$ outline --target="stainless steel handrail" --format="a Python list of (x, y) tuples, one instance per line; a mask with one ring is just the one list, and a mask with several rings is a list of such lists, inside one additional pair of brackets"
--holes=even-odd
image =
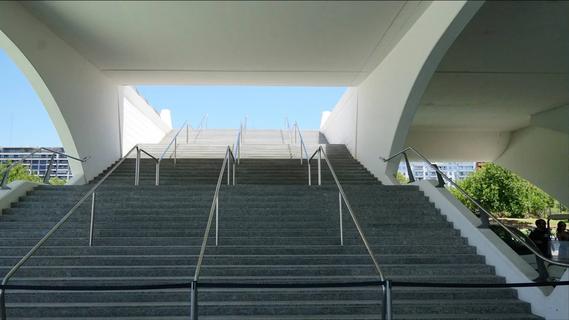
[[(2, 281), (2, 285), (6, 285), (11, 278), (34, 254), (76, 211), (90, 196), (91, 198), (91, 214), (90, 225), (89, 246), (92, 246), (94, 233), (94, 210), (95, 192), (102, 184), (127, 158), (136, 149), (138, 154), (141, 150), (137, 144), (132, 149), (117, 162), (93, 187), (87, 191), (65, 215), (29, 250), (27, 254), (22, 257), (8, 272), (4, 277)], [(0, 289), (0, 315), (2, 320), (6, 320), (5, 293), (5, 289)], [(135, 170), (135, 175), (139, 175), (139, 165)]]
[[(226, 167), (229, 169), (228, 163), (231, 159), (235, 163), (235, 158), (232, 152), (230, 147), (228, 145), (226, 152), (222, 165), (218, 178), (209, 215), (208, 220), (206, 227), (203, 238), (199, 256), (196, 266), (194, 277), (194, 281), (198, 280), (203, 259), (211, 226), (215, 212), (216, 222), (216, 232), (215, 245), (217, 246), (219, 242), (219, 221), (218, 217), (219, 205), (219, 193), (224, 174)], [(233, 183), (235, 186), (235, 179)]]
[(385, 163), (391, 160), (400, 155), (406, 155), (406, 151), (412, 151), (424, 161), (425, 161), (430, 168), (434, 170), (439, 174), (462, 194), (477, 207), (486, 215), (496, 221), (498, 225), (508, 232), (512, 237), (524, 245), (528, 249), (541, 259), (550, 263), (556, 265), (564, 267), (569, 267), (569, 263), (564, 263), (553, 260), (546, 257), (540, 252), (537, 249), (526, 243), (525, 239), (520, 237), (512, 231), (494, 215), (487, 210), (475, 199), (471, 196), (463, 189), (459, 186), (450, 178), (435, 165), (428, 160), (425, 156), (412, 147), (407, 147), (401, 151), (387, 158), (380, 157)]
[(44, 183), (47, 183), (46, 180), (49, 177), (53, 160), (53, 155), (56, 154), (62, 155), (67, 157), (67, 158), (82, 162), (86, 162), (90, 157), (80, 158), (74, 157), (62, 152), (43, 147), (33, 149), (33, 151), (22, 158), (20, 158), (16, 161), (11, 162), (7, 168), (3, 172), (2, 179), (0, 182), (0, 189), (10, 189), (6, 186), (9, 175), (12, 168), (28, 159), (37, 153), (41, 152), (43, 150), (52, 153), (52, 157), (50, 160), (48, 168), (44, 177)]
[(298, 133), (298, 135), (300, 143), (300, 163), (302, 166), (303, 162), (303, 150), (306, 157), (307, 162), (308, 160), (308, 154), (307, 149), (302, 136), (301, 131), (297, 122), (295, 121), (293, 125), (293, 127), (295, 131), (295, 139), (296, 137), (296, 133)]
[(186, 124), (189, 122), (185, 121), (166, 147), (161, 154), (158, 160), (160, 161), (158, 162), (162, 161), (167, 152), (174, 143), (174, 159), (176, 159), (176, 152), (177, 138), (184, 128), (185, 126), (187, 130)]
[[(363, 242), (365, 247), (373, 262), (375, 268), (382, 282), (385, 280), (383, 273), (375, 257), (375, 255), (365, 236), (356, 216), (355, 215), (348, 199), (338, 179), (334, 169), (327, 155), (322, 146), (320, 146), (309, 159), (309, 167), (308, 174), (311, 175), (310, 166), (310, 161), (319, 153), (319, 160), (321, 157), (320, 155), (323, 155), (338, 189), (339, 193), (340, 217), (340, 235), (341, 245), (343, 245), (343, 233), (342, 210), (342, 200), (344, 204), (345, 204), (357, 230)], [(320, 164), (319, 167), (319, 176), (321, 176), (320, 170)], [(321, 181), (319, 181), (319, 185), (321, 185)]]
[[(197, 283), (199, 279), (200, 272), (211, 228), (213, 222), (214, 212), (215, 214), (215, 245), (217, 246), (219, 242), (219, 193), (224, 173), (226, 166), (228, 171), (227, 178), (229, 185), (230, 173), (230, 167), (228, 163), (231, 160), (235, 165), (235, 157), (231, 150), (230, 146), (227, 146), (226, 152), (218, 178), (206, 227), (204, 234), (196, 267), (191, 287), (191, 304), (190, 319), (197, 319)], [(235, 185), (235, 174), (233, 174), (233, 185)]]
[(196, 136), (194, 138), (194, 142), (199, 137), (205, 126), (206, 130), (207, 128), (208, 115), (207, 113), (203, 115), (198, 126), (196, 130), (197, 130)]
[[(245, 116), (243, 121), (241, 121), (239, 130), (236, 136), (236, 140), (233, 146), (233, 154), (236, 159), (238, 165), (240, 163), (241, 153), (241, 148), (243, 141), (244, 134), (246, 130), (247, 122), (247, 116), (246, 118)], [(234, 175), (235, 173), (235, 166), (234, 169)]]

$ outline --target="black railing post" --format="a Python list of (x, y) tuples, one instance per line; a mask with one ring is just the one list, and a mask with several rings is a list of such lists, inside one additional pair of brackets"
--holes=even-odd
[(404, 152), (403, 155), (405, 162), (407, 170), (408, 176), (408, 183), (416, 182), (415, 181), (415, 180), (410, 163), (409, 162), (406, 152)]
[(392, 320), (392, 285), (391, 280), (385, 280), (384, 286), (383, 313), (383, 319), (386, 320)]
[(439, 172), (440, 169), (439, 169), (438, 165), (434, 164), (433, 165), (437, 170), (435, 172), (437, 177), (438, 183), (436, 187), (439, 188), (444, 187), (445, 183), (445, 182), (442, 176)]
[(43, 183), (48, 184), (49, 184), (50, 177), (54, 159), (55, 157), (55, 153), (52, 153), (52, 154), (49, 161), (47, 169), (44, 175), (43, 182)]
[(0, 319), (2, 320), (6, 320), (7, 318), (5, 302), (5, 289), (0, 289)]
[(198, 295), (197, 280), (196, 282), (195, 280), (191, 282), (191, 302), (190, 319), (193, 320), (198, 320)]
[(488, 215), (482, 210), (478, 209), (479, 218), (481, 222), (481, 226), (480, 224), (479, 228), (489, 228), (490, 223)]

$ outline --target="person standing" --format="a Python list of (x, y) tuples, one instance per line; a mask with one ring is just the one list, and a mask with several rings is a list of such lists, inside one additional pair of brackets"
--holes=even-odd
[[(547, 228), (545, 220), (539, 219), (535, 221), (536, 227), (530, 234), (529, 237), (535, 244), (544, 257), (551, 258), (550, 243), (550, 238), (551, 234), (550, 229)], [(547, 281), (549, 277), (549, 274), (545, 265), (545, 261), (538, 256), (536, 256), (537, 270), (540, 276), (534, 280), (537, 281)]]
[(559, 221), (557, 225), (556, 235), (559, 242), (559, 254), (558, 256), (559, 260), (565, 261), (569, 261), (569, 233), (566, 229), (566, 223), (562, 221)]

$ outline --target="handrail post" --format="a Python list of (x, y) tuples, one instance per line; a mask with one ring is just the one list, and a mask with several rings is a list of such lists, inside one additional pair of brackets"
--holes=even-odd
[[(231, 165), (232, 164), (228, 163), (227, 168), (227, 185), (230, 185), (231, 181), (230, 183), (231, 171)], [(232, 161), (230, 158), (228, 161)]]
[(320, 145), (318, 153), (318, 184), (320, 187), (322, 183), (321, 174), (321, 156), (322, 148)]
[(235, 159), (232, 160), (232, 164), (233, 170), (232, 168), (233, 180), (233, 185), (234, 187), (236, 183), (235, 182), (236, 172), (235, 174), (236, 168)]
[(44, 182), (42, 183), (49, 184), (50, 177), (54, 159), (55, 157), (55, 153), (52, 153), (50, 157), (50, 158), (47, 169), (44, 175), (43, 181)]
[(190, 143), (189, 142), (189, 123), (187, 123), (186, 126), (186, 144)]
[(342, 196), (341, 192), (338, 193), (339, 201), (339, 216), (340, 234), (340, 245), (342, 246), (344, 245), (343, 228), (343, 218), (342, 209), (343, 205), (342, 200)]
[(383, 316), (382, 318), (386, 320), (392, 320), (392, 313), (393, 315), (392, 306), (392, 284), (391, 280), (385, 280), (385, 282), (383, 285), (383, 290), (384, 294), (383, 299)]
[(481, 222), (481, 225), (477, 228), (485, 228), (485, 229), (489, 228), (490, 224), (489, 218), (488, 216), (483, 210), (477, 209), (477, 210), (479, 214), (479, 218)]
[(159, 185), (160, 177), (160, 161), (157, 161), (156, 164), (156, 168), (155, 172), (156, 170), (155, 185), (157, 186)]
[(308, 185), (310, 186), (312, 185), (311, 176), (311, 168), (310, 159), (307, 160), (308, 164)]
[(407, 170), (409, 183), (415, 182), (415, 180), (410, 163), (409, 162), (406, 152), (403, 153), (403, 154)]
[(134, 185), (137, 186), (139, 185), (140, 169), (140, 162), (141, 152), (139, 147), (136, 147), (136, 153), (135, 172), (135, 180)]
[(90, 225), (89, 242), (89, 246), (90, 248), (93, 244), (94, 232), (95, 212), (95, 200), (96, 196), (94, 191), (92, 194), (91, 209)]
[(216, 224), (215, 245), (218, 246), (219, 238), (219, 193), (216, 194), (216, 198), (215, 200), (216, 202), (215, 207), (216, 205), (216, 210), (215, 214)]
[(302, 166), (303, 162), (303, 150), (302, 141), (299, 147), (300, 147), (300, 163)]
[(9, 166), (4, 172), (3, 177), (2, 175), (2, 180), (0, 182), (0, 189), (10, 189), (7, 187), (6, 186), (9, 175), (10, 170)]
[(177, 136), (174, 140), (174, 167), (176, 166), (177, 160)]
[(198, 320), (198, 293), (197, 280), (196, 282), (195, 280), (191, 282), (191, 302), (190, 319), (193, 320)]
[(5, 289), (0, 289), (0, 319), (2, 320), (6, 320), (7, 318), (6, 308), (5, 299), (5, 293), (6, 295)]
[(436, 187), (439, 188), (444, 187), (445, 183), (443, 178), (439, 171), (440, 170), (438, 166), (439, 165), (434, 164), (432, 165), (438, 170), (435, 170), (437, 177), (438, 183)]

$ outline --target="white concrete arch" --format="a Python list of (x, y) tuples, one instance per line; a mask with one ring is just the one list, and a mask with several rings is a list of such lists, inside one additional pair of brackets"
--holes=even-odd
[[(75, 142), (63, 115), (61, 111), (49, 89), (30, 61), (26, 57), (12, 41), (8, 37), (5, 33), (0, 30), (0, 48), (2, 48), (26, 77), (38, 96), (47, 112), (55, 128), (67, 154), (78, 157), (78, 153)], [(83, 165), (79, 162), (70, 160), (69, 162), (72, 172), (75, 177), (84, 177)]]
[(469, 2), (465, 1), (443, 2), (436, 1), (431, 3), (413, 25), (378, 66), (359, 86), (350, 88), (343, 99), (339, 103), (321, 128), (331, 143), (346, 143), (354, 156), (384, 182), (391, 183), (398, 166), (395, 162), (385, 164), (379, 159), (399, 151), (403, 148), (416, 111), (423, 93), (443, 56), (455, 39), (481, 6), (483, 2)]
[(91, 157), (85, 164), (70, 163), (75, 177), (80, 179), (77, 183), (84, 183), (92, 179), (120, 157), (120, 93), (117, 85), (101, 73), (95, 66), (78, 53), (43, 23), (29, 13), (19, 2), (1, 2), (0, 7), (0, 29), (9, 54), (27, 76), (43, 102), (59, 134), (66, 152), (78, 157)]

